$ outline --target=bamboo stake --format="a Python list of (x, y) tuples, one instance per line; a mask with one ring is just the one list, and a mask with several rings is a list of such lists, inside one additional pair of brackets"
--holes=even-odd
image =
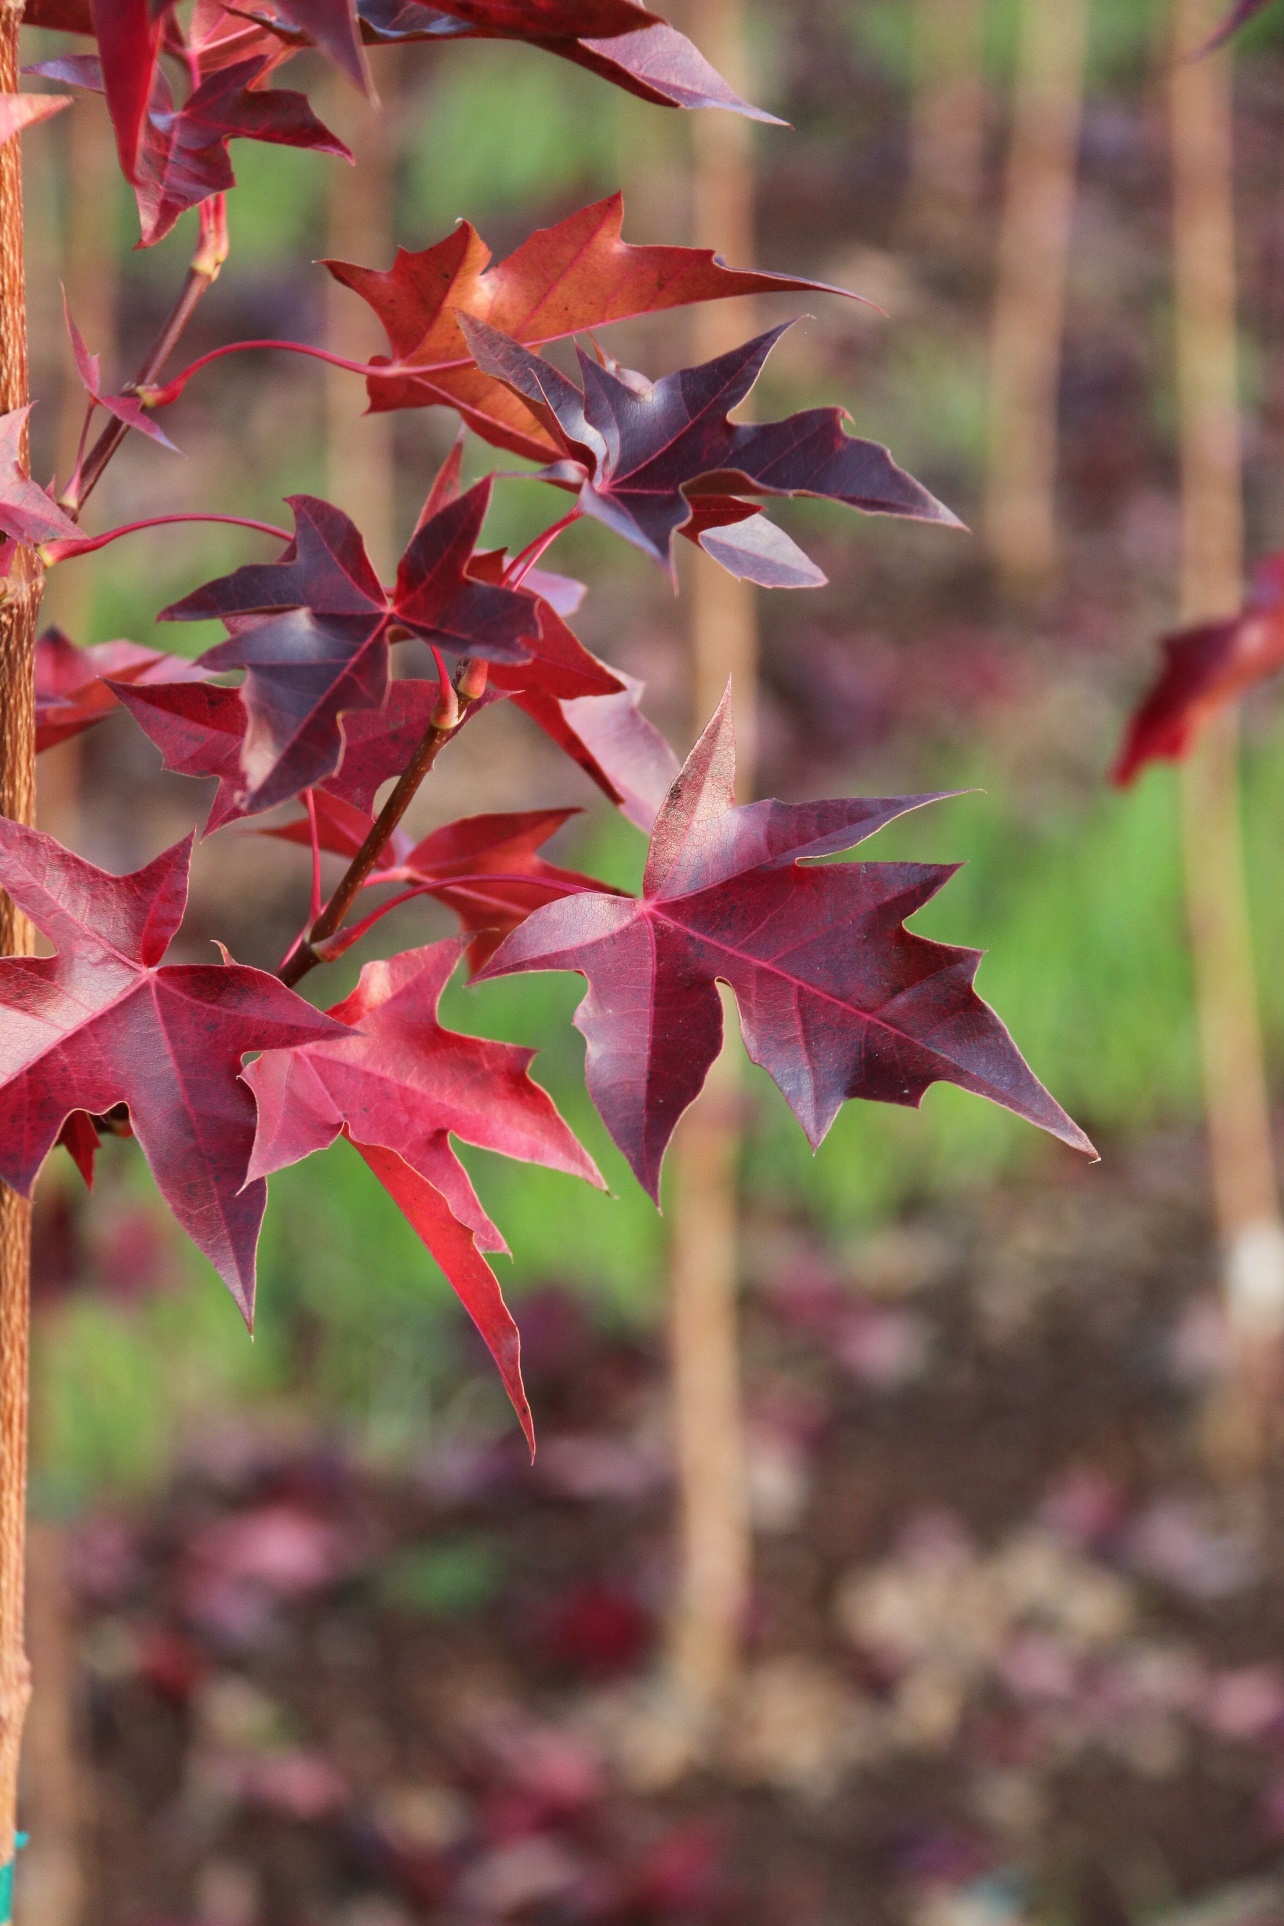
[[(333, 82), (326, 118), (343, 126), (357, 156), (357, 166), (330, 169), (326, 251), (336, 259), (390, 261), (394, 249), (396, 76), (394, 48), (387, 48), (379, 72), (383, 109), (375, 113), (342, 81)], [(363, 415), (362, 384), (350, 373), (327, 365), (323, 370), (327, 492), (330, 499), (347, 510), (359, 524), (375, 567), (389, 580), (396, 555), (394, 414)], [(381, 330), (364, 303), (327, 275), (326, 300), (326, 347), (350, 359), (365, 359), (386, 347)]]
[[(18, 1765), (25, 1714), (30, 1694), (30, 1672), (23, 1646), (30, 1252), (30, 1205), (0, 1184), (0, 1926), (11, 1917)], [(34, 642), (43, 575), (29, 548), (17, 552), (0, 607), (0, 814), (30, 824), (34, 810)], [(15, 138), (0, 148), (0, 412), (23, 406), (28, 398), (20, 142)], [(0, 0), (0, 91), (18, 92), (21, 7), (17, 0)], [(32, 954), (32, 928), (7, 897), (0, 897), (0, 954)]]
[[(680, 1698), (697, 1716), (715, 1712), (736, 1679), (751, 1579), (752, 1546), (748, 1512), (737, 1315), (740, 1062), (737, 1041), (731, 1037), (679, 1132), (674, 1158), (670, 1291), (670, 1334), (680, 1519), (679, 1585), (670, 1632), (670, 1667)], [(752, 797), (756, 725), (757, 630), (754, 591), (701, 556), (690, 573), (695, 723), (701, 729), (716, 707), (730, 676), (734, 689), (738, 751), (737, 792), (741, 803)], [(748, 123), (734, 116), (710, 113), (694, 117), (693, 227), (696, 245), (717, 248), (728, 260), (749, 262), (754, 250), (752, 151)], [(695, 0), (693, 34), (701, 48), (737, 87), (745, 84), (743, 0)], [(699, 307), (694, 319), (696, 359), (708, 359), (734, 346), (754, 332), (747, 303)]]
[(1018, 594), (1042, 588), (1054, 574), (1060, 557), (1055, 504), (1059, 452), (1058, 396), (1086, 66), (1087, 0), (1021, 0), (1020, 38), (1014, 112), (991, 339), (988, 466), (984, 518), (986, 538), (1002, 578)]
[(930, 242), (963, 242), (969, 235), (979, 209), (983, 183), (986, 102), (982, 66), (985, 0), (915, 0), (913, 22), (913, 81), (908, 219), (911, 232)]
[[(1251, 941), (1240, 812), (1238, 714), (1230, 709), (1208, 727), (1182, 772), (1182, 805), (1189, 918), (1195, 970), (1214, 1208), (1222, 1245), (1229, 1318), (1240, 1355), (1240, 1377), (1253, 1402), (1267, 1391), (1284, 1326), (1284, 1249), (1270, 1124), (1269, 1099)], [(1244, 556), (1235, 251), (1232, 66), (1230, 53), (1190, 59), (1220, 19), (1219, 0), (1174, 0), (1170, 102), (1173, 166), (1177, 361), (1182, 489), (1182, 615), (1187, 624), (1223, 617), (1240, 607)]]

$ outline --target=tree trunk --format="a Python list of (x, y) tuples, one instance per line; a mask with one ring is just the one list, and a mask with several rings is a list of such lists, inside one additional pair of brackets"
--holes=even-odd
[[(11, 1914), (18, 1761), (31, 1683), (23, 1646), (30, 1249), (30, 1205), (0, 1184), (0, 1926)], [(34, 812), (34, 642), (43, 575), (30, 550), (18, 550), (0, 604), (0, 814), (29, 824)], [(28, 401), (20, 144), (16, 138), (0, 148), (0, 412), (12, 411)], [(18, 43), (22, 8), (12, 0), (0, 0), (0, 91), (18, 92)], [(32, 954), (32, 928), (7, 897), (0, 896), (0, 954)]]
[[(374, 113), (345, 81), (332, 81), (325, 117), (352, 145), (358, 165), (330, 169), (326, 251), (334, 258), (390, 265), (394, 249), (397, 103), (395, 49), (386, 48), (378, 70), (383, 107)], [(364, 415), (365, 398), (359, 377), (328, 365), (324, 371), (327, 496), (357, 520), (377, 571), (390, 580), (397, 552), (395, 482), (394, 413)], [(366, 305), (327, 276), (326, 301), (326, 347), (353, 360), (387, 349), (382, 330)]]
[(908, 223), (912, 234), (928, 243), (961, 246), (972, 236), (983, 189), (986, 99), (983, 72), (984, 0), (915, 0), (913, 20), (913, 92), (911, 106), (910, 176), (907, 200)]
[[(1240, 816), (1238, 714), (1230, 709), (1210, 725), (1181, 772), (1189, 918), (1196, 979), (1214, 1208), (1222, 1246), (1229, 1315), (1239, 1354), (1241, 1389), (1268, 1391), (1284, 1325), (1284, 1234), (1281, 1230), (1258, 999), (1252, 955)], [(1187, 624), (1228, 616), (1242, 603), (1244, 542), (1239, 414), (1231, 55), (1188, 58), (1213, 30), (1222, 11), (1218, 0), (1175, 0), (1170, 91), (1173, 167), (1177, 361), (1182, 477), (1182, 615)], [(1240, 1399), (1242, 1432), (1260, 1398)]]
[[(735, 1679), (750, 1588), (752, 1550), (748, 1514), (737, 1322), (740, 1045), (731, 1035), (701, 1095), (679, 1128), (674, 1157), (670, 1293), (671, 1350), (680, 1518), (679, 1584), (669, 1644), (673, 1677), (683, 1699), (698, 1715), (716, 1711)], [(734, 692), (738, 753), (737, 794), (742, 803), (752, 796), (755, 736), (757, 634), (754, 591), (699, 555), (690, 573), (695, 723), (702, 730), (731, 678)], [(695, 244), (715, 248), (734, 264), (751, 264), (754, 248), (752, 149), (749, 123), (729, 114), (707, 113), (694, 117), (693, 227)], [(745, 85), (743, 0), (694, 0), (693, 37), (716, 66), (738, 86)], [(698, 360), (712, 358), (753, 334), (748, 303), (718, 303), (694, 311), (694, 348)]]
[(984, 519), (987, 542), (1003, 580), (1019, 594), (1043, 588), (1055, 574), (1059, 557), (1055, 499), (1059, 453), (1058, 408), (1069, 252), (1072, 234), (1085, 77), (1087, 26), (1087, 0), (1021, 0), (1019, 57), (991, 339), (988, 469)]

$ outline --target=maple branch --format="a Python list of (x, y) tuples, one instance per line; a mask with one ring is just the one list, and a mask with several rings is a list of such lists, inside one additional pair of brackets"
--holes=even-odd
[[(133, 381), (124, 385), (123, 394), (135, 394), (155, 379), (174, 350), (202, 298), (217, 279), (228, 252), (225, 197), (220, 193), (200, 207), (200, 242), (175, 303)], [(112, 418), (75, 474), (59, 505), (75, 520), (128, 432), (128, 423)]]
[(206, 523), (241, 527), (271, 536), (287, 544), (294, 538), (288, 532), (275, 525), (253, 519), (213, 513), (183, 512), (142, 519), (107, 531), (99, 535), (78, 540), (54, 541), (40, 545), (40, 557), (47, 566), (97, 551), (125, 535), (160, 526), (190, 523)]
[[(320, 947), (337, 933), (363, 886), (374, 870), (383, 851), (445, 744), (456, 734), (474, 699), (448, 683), (453, 701), (450, 721), (436, 719), (447, 715), (444, 700), (387, 802), (323, 911), (278, 970), (279, 979), (292, 988), (317, 965), (327, 960)], [(462, 666), (459, 680), (463, 681), (467, 665)]]
[[(410, 901), (431, 893), (432, 885), (418, 884), (412, 888), (408, 888), (381, 904), (358, 923), (328, 939), (321, 939), (316, 961), (324, 963), (334, 961), (349, 948), (354, 946), (379, 921), (390, 912)], [(295, 946), (286, 962), (292, 959), (299, 946)]]

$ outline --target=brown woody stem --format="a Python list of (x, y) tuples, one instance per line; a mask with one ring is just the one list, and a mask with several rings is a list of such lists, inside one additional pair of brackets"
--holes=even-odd
[(432, 769), (442, 748), (456, 734), (471, 704), (469, 697), (460, 695), (457, 720), (448, 728), (431, 724), (368, 835), (323, 912), (277, 972), (284, 983), (292, 987), (319, 964), (327, 961), (321, 946), (338, 933), (362, 887), (376, 867), (384, 849), (403, 818), (420, 785)]
[[(197, 306), (218, 276), (226, 254), (226, 228), (219, 215), (202, 219), (202, 238), (177, 299), (133, 382), (126, 384), (125, 393), (134, 392), (154, 381), (175, 349)], [(59, 505), (75, 520), (129, 431), (127, 424), (113, 417), (94, 444), (75, 479), (74, 492), (63, 497)]]
[[(12, 1890), (18, 1764), (30, 1687), (30, 1669), (24, 1652), (24, 1607), (30, 1252), (30, 1204), (13, 1190), (0, 1184), (0, 1897), (9, 1900)], [(18, 547), (0, 602), (0, 815), (30, 824), (35, 800), (34, 643), (44, 573), (30, 547)], [(0, 412), (15, 410), (28, 401), (21, 164), (17, 139), (0, 147)], [(0, 7), (0, 92), (17, 93), (21, 0), (2, 0)], [(30, 955), (34, 946), (31, 925), (8, 897), (0, 896), (0, 953)], [(9, 1919), (8, 1903), (0, 1904), (0, 1923)]]

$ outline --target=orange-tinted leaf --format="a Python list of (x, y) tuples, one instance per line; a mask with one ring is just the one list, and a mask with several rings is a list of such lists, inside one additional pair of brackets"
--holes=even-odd
[(494, 445), (537, 460), (547, 460), (557, 445), (524, 400), (474, 366), (456, 317), (469, 314), (532, 348), (643, 314), (719, 299), (774, 292), (844, 292), (806, 279), (728, 269), (711, 251), (687, 248), (632, 246), (622, 240), (623, 198), (617, 194), (535, 234), (499, 264), (474, 228), (464, 222), (444, 241), (418, 253), (399, 250), (391, 270), (382, 271), (333, 260), (325, 263), (333, 275), (368, 301), (386, 330), (394, 357), (424, 370), (422, 378), (372, 376), (367, 386), (374, 411), (443, 404), (455, 408), (471, 428)]

